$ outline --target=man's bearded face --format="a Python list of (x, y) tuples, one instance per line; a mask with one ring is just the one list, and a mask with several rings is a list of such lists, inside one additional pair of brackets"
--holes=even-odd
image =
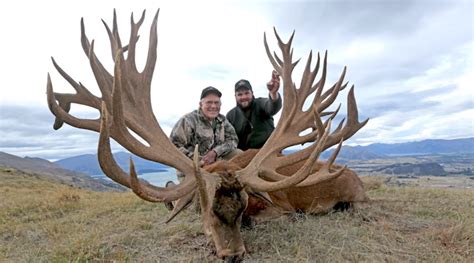
[(251, 103), (253, 99), (253, 92), (247, 89), (241, 89), (243, 90), (238, 90), (235, 94), (236, 101), (239, 106), (244, 109), (250, 106)]

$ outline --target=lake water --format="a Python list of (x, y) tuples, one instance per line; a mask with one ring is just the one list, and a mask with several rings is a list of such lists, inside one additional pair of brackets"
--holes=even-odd
[[(154, 185), (164, 187), (167, 181), (173, 181), (178, 184), (178, 181), (176, 175), (176, 170), (173, 168), (167, 168), (166, 171), (161, 172), (145, 173), (137, 176), (141, 179), (144, 179), (150, 183)], [(99, 174), (101, 175), (92, 175), (92, 177), (99, 178), (100, 178), (111, 181), (112, 180), (103, 174)]]

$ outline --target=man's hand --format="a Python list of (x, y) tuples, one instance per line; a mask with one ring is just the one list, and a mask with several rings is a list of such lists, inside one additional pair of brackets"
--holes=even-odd
[(211, 164), (215, 162), (217, 157), (217, 153), (213, 150), (211, 150), (203, 156), (201, 160), (201, 164), (203, 165), (207, 165)]
[(267, 83), (267, 87), (269, 91), (270, 96), (274, 102), (277, 98), (278, 100), (278, 92), (280, 85), (280, 79), (278, 74), (274, 69), (272, 72), (272, 76), (271, 80)]

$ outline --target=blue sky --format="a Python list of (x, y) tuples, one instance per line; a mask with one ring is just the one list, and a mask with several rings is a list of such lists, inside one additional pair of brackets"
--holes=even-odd
[[(321, 52), (328, 50), (329, 76), (326, 86), (335, 82), (345, 65), (348, 69), (345, 79), (355, 86), (360, 118), (370, 118), (369, 123), (345, 144), (393, 143), (431, 139), (454, 139), (474, 136), (474, 75), (473, 60), (474, 56), (473, 1), (453, 0), (449, 1), (431, 0), (288, 1), (106, 1), (83, 1), (72, 3), (46, 1), (17, 1), (8, 4), (8, 10), (0, 18), (4, 37), (0, 44), (3, 55), (0, 61), (3, 69), (0, 104), (0, 151), (22, 156), (40, 157), (52, 160), (96, 151), (97, 134), (65, 126), (57, 132), (52, 129), (54, 118), (47, 108), (45, 91), (47, 72), (51, 74), (54, 90), (60, 92), (74, 92), (56, 71), (51, 62), (51, 55), (77, 81), (81, 81), (97, 95), (96, 84), (80, 45), (80, 18), (84, 17), (88, 38), (95, 39), (96, 52), (107, 68), (112, 69), (107, 35), (100, 19), (111, 22), (113, 9), (117, 10), (119, 27), (123, 40), (128, 38), (130, 13), (134, 13), (137, 19), (145, 8), (148, 14), (141, 29), (141, 39), (146, 40), (153, 14), (160, 8), (158, 27), (158, 60), (152, 86), (152, 97), (154, 112), (165, 132), (169, 134), (172, 126), (182, 115), (197, 108), (200, 91), (210, 84), (223, 91), (223, 114), (234, 106), (233, 84), (242, 77), (252, 82), (256, 96), (267, 96), (265, 85), (272, 69), (264, 50), (262, 33), (267, 32), (270, 47), (278, 52), (272, 29), (274, 25), (284, 40), (295, 30), (294, 57), (303, 59), (293, 76), (296, 82), (310, 50)], [(96, 118), (99, 113), (73, 106), (73, 113), (82, 117)], [(139, 43), (139, 57), (138, 66), (143, 65), (146, 46)], [(346, 92), (339, 96), (345, 101)]]

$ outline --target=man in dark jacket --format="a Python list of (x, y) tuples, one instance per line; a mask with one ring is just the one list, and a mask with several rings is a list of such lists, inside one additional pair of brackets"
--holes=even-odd
[(226, 116), (229, 121), (234, 127), (239, 139), (238, 148), (242, 150), (246, 150), (250, 148), (261, 148), (270, 136), (274, 129), (274, 123), (273, 116), (282, 108), (282, 99), (278, 92), (280, 84), (279, 76), (273, 71), (271, 81), (266, 84), (269, 91), (269, 98), (255, 98), (253, 94), (252, 87), (248, 80), (243, 79), (238, 81), (235, 85), (235, 95), (237, 106), (230, 110)]

